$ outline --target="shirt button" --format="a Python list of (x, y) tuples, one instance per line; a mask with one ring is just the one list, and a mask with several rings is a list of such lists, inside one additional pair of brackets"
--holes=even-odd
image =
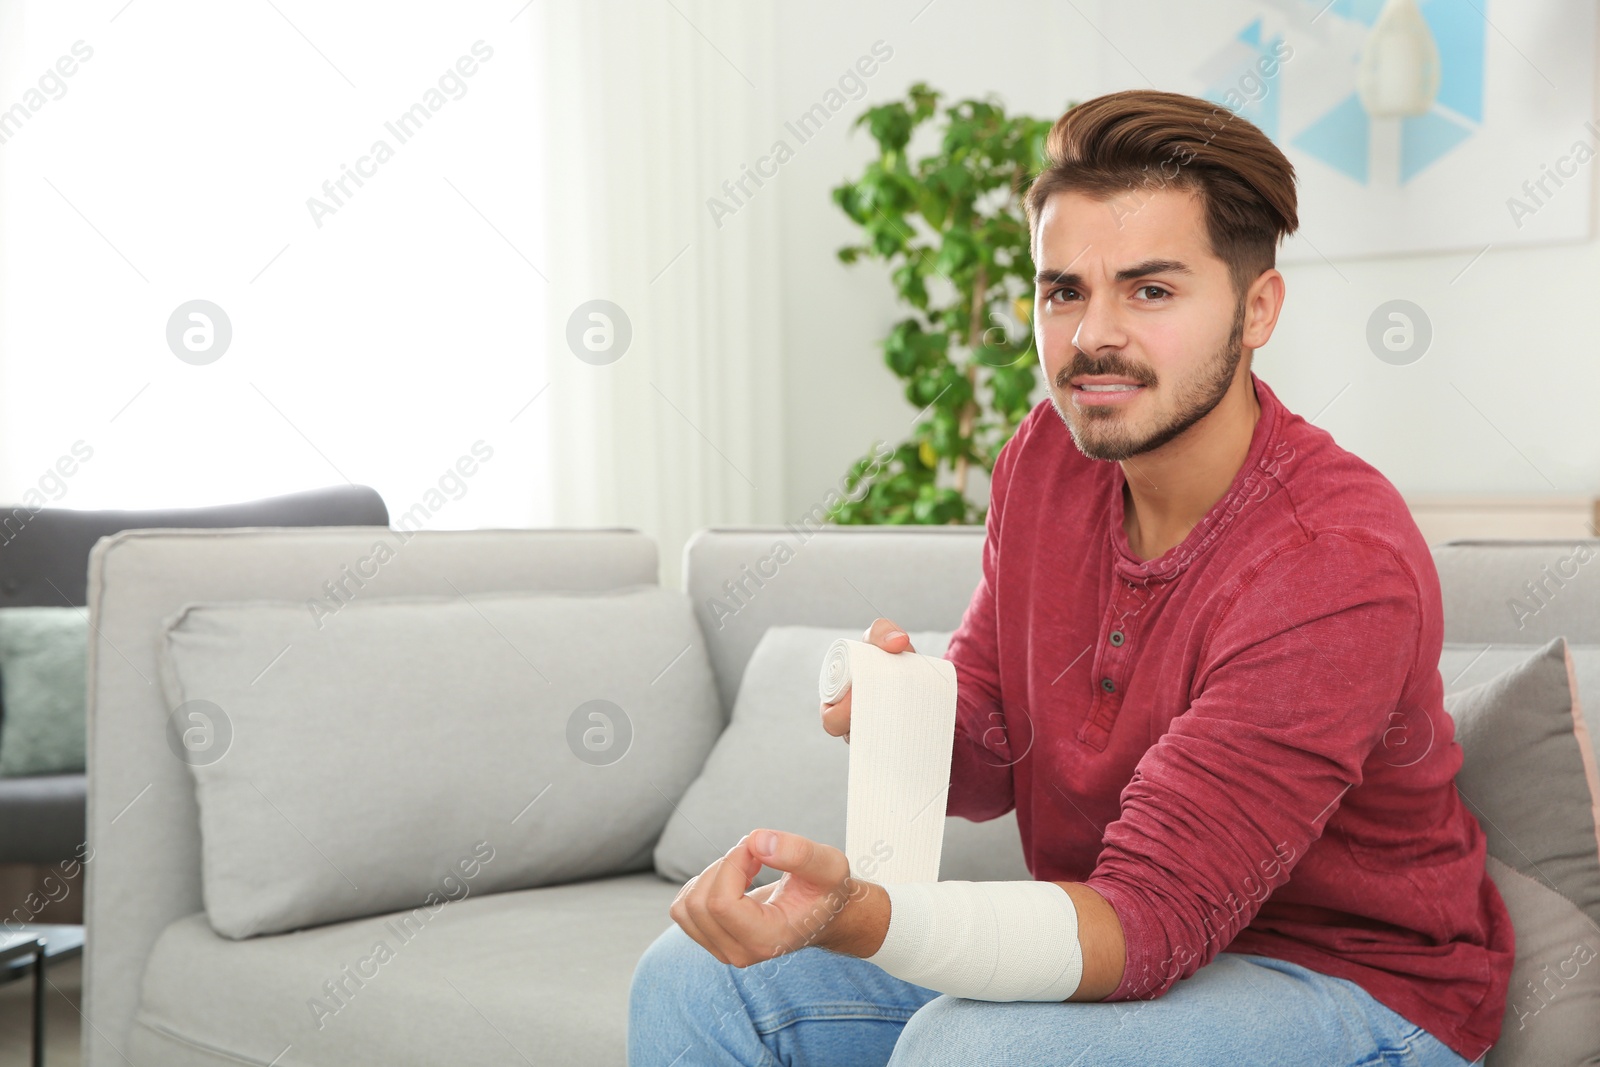
[(1101, 679), (1101, 687), (1108, 693), (1115, 691), (1115, 683), (1109, 676)]
[(1124, 643), (1125, 637), (1122, 631), (1118, 630), (1110, 632), (1109, 640), (1112, 645), (1120, 647)]

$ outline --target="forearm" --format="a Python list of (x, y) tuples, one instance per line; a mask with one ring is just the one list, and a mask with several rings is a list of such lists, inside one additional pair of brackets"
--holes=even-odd
[(853, 879), (853, 891), (849, 897), (849, 902), (829, 928), (822, 942), (823, 947), (840, 954), (864, 958), (873, 955), (881, 947), (888, 930), (891, 909), (887, 890), (879, 883)]
[(1083, 974), (1079, 989), (1069, 1000), (1098, 1001), (1112, 993), (1121, 984), (1126, 956), (1126, 947), (1122, 925), (1111, 905), (1097, 892), (1085, 884), (1073, 882), (1056, 882), (1073, 900), (1077, 908), (1079, 924), (1079, 939), (1083, 956)]
[[(1077, 1001), (1098, 1001), (1113, 992), (1121, 982), (1125, 958), (1125, 943), (1121, 924), (1108, 902), (1089, 886), (1072, 882), (1055, 882), (1071, 899), (1077, 914), (1077, 944), (1082, 957), (1082, 969), (1077, 988), (1067, 999)], [(867, 959), (878, 953), (888, 934), (892, 916), (889, 892), (884, 886), (869, 882), (859, 882), (860, 891), (852, 895), (850, 903), (840, 914), (825, 946), (832, 951)], [(1063, 957), (1069, 946), (1060, 946)]]

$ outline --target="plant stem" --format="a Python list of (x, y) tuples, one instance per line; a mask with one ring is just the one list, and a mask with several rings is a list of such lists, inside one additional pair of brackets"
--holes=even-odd
[(964, 446), (963, 453), (955, 459), (955, 488), (958, 493), (965, 495), (969, 463), (966, 452), (977, 411), (976, 396), (977, 356), (982, 340), (982, 313), (986, 305), (987, 285), (986, 264), (980, 262), (975, 275), (969, 319), (968, 344), (970, 355), (966, 371), (969, 388), (969, 398), (963, 406), (958, 419), (958, 435)]

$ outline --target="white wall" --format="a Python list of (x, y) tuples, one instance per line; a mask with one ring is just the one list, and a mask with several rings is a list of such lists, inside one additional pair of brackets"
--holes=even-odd
[[(1341, 444), (1381, 469), (1403, 492), (1600, 493), (1600, 253), (1591, 241), (1518, 250), (1492, 249), (1469, 267), (1471, 255), (1429, 255), (1284, 267), (1289, 296), (1271, 343), (1256, 354), (1255, 368), (1291, 409), (1310, 419), (1337, 397), (1318, 420)], [(861, 170), (872, 150), (865, 131), (847, 132), (852, 117), (922, 79), (955, 97), (994, 91), (1010, 110), (1055, 117), (1067, 101), (1146, 84), (1130, 67), (1115, 61), (1098, 71), (1103, 43), (1093, 24), (1099, 4), (1019, 0), (976, 6), (953, 0), (832, 0), (784, 8), (780, 24), (780, 108), (786, 117), (809, 107), (853, 58), (881, 36), (895, 48), (894, 58), (870, 82), (866, 99), (851, 103), (781, 174), (784, 338), (787, 415), (787, 518), (798, 516), (821, 498), (877, 436), (899, 442), (915, 416), (876, 344), (900, 314), (880, 261), (840, 265), (833, 250), (855, 239), (854, 227), (830, 201), (828, 188)], [(1415, 364), (1397, 367), (1378, 361), (1365, 344), (1366, 321), (1377, 305), (1394, 298), (1411, 299), (1429, 314), (1435, 331), (1431, 351)], [(1336, 226), (1339, 220), (1303, 219), (1306, 229)], [(1150, 4), (1152, 27), (1160, 27), (1160, 2)], [(1134, 56), (1138, 42), (1114, 42)]]
[[(1581, 244), (1489, 252), (1469, 267), (1468, 255), (1363, 261), (1285, 270), (1290, 294), (1273, 340), (1257, 357), (1256, 368), (1292, 409), (1310, 417), (1349, 385), (1319, 421), (1342, 445), (1374, 465), (1405, 493), (1600, 494), (1600, 367), (1594, 338), (1600, 323), (1600, 250), (1592, 239)], [(1376, 306), (1395, 297), (1411, 300), (1426, 309), (1436, 331), (1430, 352), (1414, 365), (1393, 367), (1374, 358), (1363, 339), (1367, 317)]]
[[(897, 305), (882, 261), (866, 260), (847, 266), (836, 260), (837, 248), (860, 241), (860, 232), (831, 201), (830, 188), (859, 174), (876, 150), (869, 133), (849, 126), (868, 107), (900, 96), (919, 79), (947, 94), (946, 102), (995, 92), (1008, 110), (1051, 117), (1094, 92), (1094, 47), (1068, 6), (1029, 0), (1002, 0), (977, 8), (960, 0), (826, 0), (805, 5), (783, 5), (779, 28), (779, 110), (789, 120), (817, 102), (852, 62), (881, 38), (894, 54), (869, 81), (864, 99), (850, 102), (819, 134), (799, 148), (780, 176), (782, 255), (784, 270), (782, 333), (784, 346), (787, 443), (785, 521), (795, 521), (839, 487), (851, 463), (868, 451), (876, 437), (895, 445), (909, 434), (916, 411), (904, 398), (901, 383), (883, 363), (879, 341), (905, 312)], [(972, 490), (978, 499), (987, 492), (981, 473)]]
[[(85, 507), (207, 503), (339, 481), (338, 471), (375, 485), (402, 511), (477, 437), (499, 426), (494, 467), (436, 525), (542, 523), (546, 459), (533, 422), (505, 418), (544, 382), (536, 352), (539, 285), (517, 250), (536, 257), (543, 238), (528, 189), (540, 173), (527, 139), (500, 135), (534, 113), (531, 33), (499, 7), (414, 6), (375, 36), (361, 15), (290, 4), (299, 27), (350, 69), (355, 90), (270, 7), (214, 10), (211, 5), (29, 4), (0, 3), (0, 105), (9, 105), (79, 36), (97, 53), (0, 157), (0, 499), (17, 500), (81, 436), (100, 449), (59, 503)], [(849, 124), (863, 111), (924, 79), (953, 98), (995, 92), (1010, 110), (1054, 117), (1069, 101), (1144, 83), (1122, 63), (1101, 72), (1100, 0), (850, 0), (778, 5), (773, 57), (738, 54), (753, 82), (775, 91), (777, 113), (719, 173), (734, 177), (783, 137), (796, 152), (754, 195), (777, 208), (780, 311), (751, 360), (780, 370), (783, 428), (782, 491), (762, 502), (763, 521), (793, 521), (817, 504), (875, 439), (902, 440), (915, 413), (882, 361), (878, 342), (900, 314), (879, 261), (841, 265), (834, 251), (858, 237), (828, 192), (866, 164), (873, 142)], [(1600, 493), (1600, 362), (1591, 351), (1600, 313), (1600, 255), (1594, 242), (1454, 255), (1288, 266), (1289, 303), (1256, 368), (1292, 408), (1318, 421), (1408, 492)], [(498, 55), (420, 139), (321, 231), (306, 219), (305, 199), (478, 36), (491, 37)], [(190, 368), (171, 357), (161, 331), (173, 306), (196, 295), (217, 300), (235, 314), (234, 350), (212, 367)], [(1432, 352), (1413, 366), (1384, 365), (1365, 347), (1365, 321), (1378, 303), (1399, 296), (1425, 307), (1436, 329)], [(818, 102), (881, 39), (894, 53), (817, 135), (800, 145), (784, 125)], [(742, 520), (714, 500), (694, 512), (695, 524)], [(706, 20), (708, 65), (731, 45), (715, 20)], [(449, 177), (509, 237), (502, 239), (444, 181)], [(762, 212), (738, 212), (723, 225), (751, 227)], [(1151, 24), (1159, 33), (1162, 0), (1151, 0)], [(1305, 219), (1308, 232), (1339, 220)]]

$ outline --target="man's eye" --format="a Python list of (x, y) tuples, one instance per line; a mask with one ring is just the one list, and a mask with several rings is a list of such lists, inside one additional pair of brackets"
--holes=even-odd
[(1053, 300), (1057, 300), (1070, 299), (1065, 294), (1073, 293), (1076, 291), (1068, 287), (1063, 287), (1052, 290), (1048, 295), (1048, 299)]
[(1170, 295), (1162, 287), (1154, 285), (1141, 286), (1139, 291), (1143, 293), (1154, 291), (1158, 296), (1153, 299), (1158, 299), (1163, 296)]

